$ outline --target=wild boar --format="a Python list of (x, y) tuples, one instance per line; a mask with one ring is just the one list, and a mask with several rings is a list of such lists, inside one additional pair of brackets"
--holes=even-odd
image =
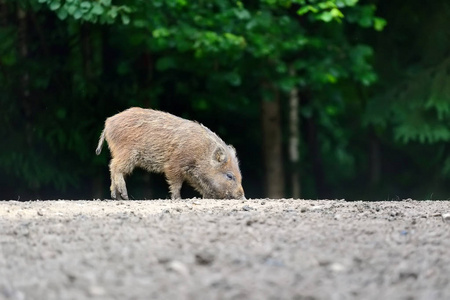
[(245, 199), (244, 191), (241, 183), (242, 178), (235, 149), (227, 144), (208, 128), (199, 123), (181, 118), (168, 113), (156, 110), (133, 107), (106, 119), (104, 128), (101, 134), (95, 154), (100, 155), (105, 138), (108, 144), (112, 158), (110, 163), (111, 187), (111, 198), (116, 199), (128, 199), (128, 195), (124, 176), (130, 174), (136, 166), (151, 172), (164, 173), (169, 186), (171, 199), (180, 199), (180, 192), (183, 182), (187, 182), (205, 198), (224, 199)]

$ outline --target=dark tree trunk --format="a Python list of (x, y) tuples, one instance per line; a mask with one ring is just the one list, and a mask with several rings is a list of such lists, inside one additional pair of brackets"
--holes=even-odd
[[(32, 148), (34, 141), (34, 125), (33, 127), (36, 103), (32, 101), (30, 89), (30, 76), (28, 68), (29, 46), (28, 18), (27, 13), (18, 3), (16, 7), (17, 27), (18, 38), (16, 46), (20, 57), (20, 62), (18, 65), (20, 69), (20, 74), (17, 79), (18, 83), (17, 88), (17, 99), (21, 109), (22, 117), (21, 123), (24, 127), (23, 138), (25, 139), (25, 143), (28, 148)], [(39, 196), (39, 187), (38, 180), (34, 180), (29, 183), (29, 187), (35, 196)]]
[(282, 198), (285, 196), (284, 189), (285, 184), (284, 179), (282, 151), (281, 119), (280, 112), (280, 103), (278, 91), (273, 87), (270, 91), (273, 96), (273, 101), (262, 100), (262, 110), (261, 108), (262, 118), (263, 146), (265, 173), (265, 180), (266, 196), (270, 198)]
[(18, 4), (17, 10), (18, 32), (18, 42), (17, 47), (21, 58), (22, 72), (20, 77), (19, 92), (19, 97), (26, 127), (27, 140), (30, 145), (31, 143), (31, 123), (30, 125), (33, 110), (30, 96), (29, 73), (27, 69), (28, 47), (28, 34), (27, 13)]
[[(301, 187), (299, 167), (300, 150), (299, 146), (300, 140), (300, 133), (299, 129), (300, 125), (299, 120), (299, 92), (296, 86), (291, 89), (289, 97), (289, 156), (291, 169), (290, 170), (292, 197), (298, 199), (301, 195)], [(295, 71), (291, 69), (291, 75), (295, 77)]]

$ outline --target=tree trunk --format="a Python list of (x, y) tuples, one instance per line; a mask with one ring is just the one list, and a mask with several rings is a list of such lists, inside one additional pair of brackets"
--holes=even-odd
[[(36, 103), (31, 99), (30, 84), (30, 76), (28, 68), (29, 45), (28, 44), (28, 23), (27, 12), (17, 3), (17, 10), (16, 14), (18, 26), (17, 30), (18, 36), (17, 43), (17, 47), (20, 58), (19, 68), (21, 68), (21, 74), (18, 81), (18, 86), (17, 97), (20, 104), (22, 115), (22, 122), (24, 130), (23, 136), (26, 144), (30, 149), (33, 144), (33, 125), (35, 110)], [(37, 197), (39, 194), (39, 180), (36, 179), (29, 183), (29, 187)], [(38, 165), (32, 165), (31, 169), (36, 168)]]
[(265, 170), (265, 180), (266, 196), (270, 198), (284, 198), (284, 187), (285, 183), (284, 180), (282, 152), (281, 123), (279, 96), (275, 88), (274, 88), (269, 92), (273, 92), (273, 101), (262, 100), (262, 110), (261, 108), (262, 117), (263, 147)]
[[(27, 18), (26, 12), (22, 8), (18, 7), (17, 15), (19, 27), (18, 32), (19, 37), (18, 42), (19, 53), (24, 61), (28, 56), (27, 32), (27, 21), (26, 16)], [(21, 80), (21, 91), (24, 98), (29, 98), (29, 75), (27, 71), (22, 74)]]
[(28, 35), (27, 12), (18, 5), (17, 9), (18, 31), (18, 42), (17, 47), (20, 54), (22, 67), (23, 71), (20, 77), (20, 89), (18, 93), (24, 117), (25, 126), (26, 130), (27, 141), (29, 145), (31, 145), (32, 135), (31, 130), (32, 132), (31, 124), (30, 124), (33, 111), (32, 104), (30, 98), (29, 73), (26, 67), (27, 63), (28, 53)]
[[(298, 199), (301, 195), (301, 186), (299, 170), (299, 163), (300, 153), (299, 144), (300, 140), (299, 125), (299, 94), (298, 89), (295, 85), (290, 91), (289, 104), (289, 156), (291, 168), (291, 179), (292, 197)], [(295, 70), (291, 69), (291, 76), (295, 76)]]

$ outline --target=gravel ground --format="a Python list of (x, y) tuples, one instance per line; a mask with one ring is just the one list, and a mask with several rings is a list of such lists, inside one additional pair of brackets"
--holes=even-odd
[(450, 214), (450, 201), (417, 201), (349, 202), (337, 200), (251, 199), (247, 201), (188, 199), (184, 200), (108, 201), (73, 201), (69, 200), (20, 202), (14, 201), (0, 201), (0, 299), (236, 299), (450, 299)]

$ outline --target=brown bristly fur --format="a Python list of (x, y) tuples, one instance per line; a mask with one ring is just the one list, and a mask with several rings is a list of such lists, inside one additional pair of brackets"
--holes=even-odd
[(199, 123), (184, 119), (162, 111), (134, 107), (117, 114), (107, 119), (96, 150), (96, 155), (100, 154), (104, 140), (108, 143), (112, 158), (110, 163), (111, 183), (111, 198), (116, 199), (128, 199), (128, 195), (125, 182), (125, 176), (131, 173), (136, 166), (151, 172), (164, 173), (169, 186), (172, 199), (179, 199), (182, 185), (185, 180), (205, 198), (226, 199), (224, 198), (245, 199), (244, 192), (241, 182), (242, 178), (235, 149), (228, 145), (213, 132)]

